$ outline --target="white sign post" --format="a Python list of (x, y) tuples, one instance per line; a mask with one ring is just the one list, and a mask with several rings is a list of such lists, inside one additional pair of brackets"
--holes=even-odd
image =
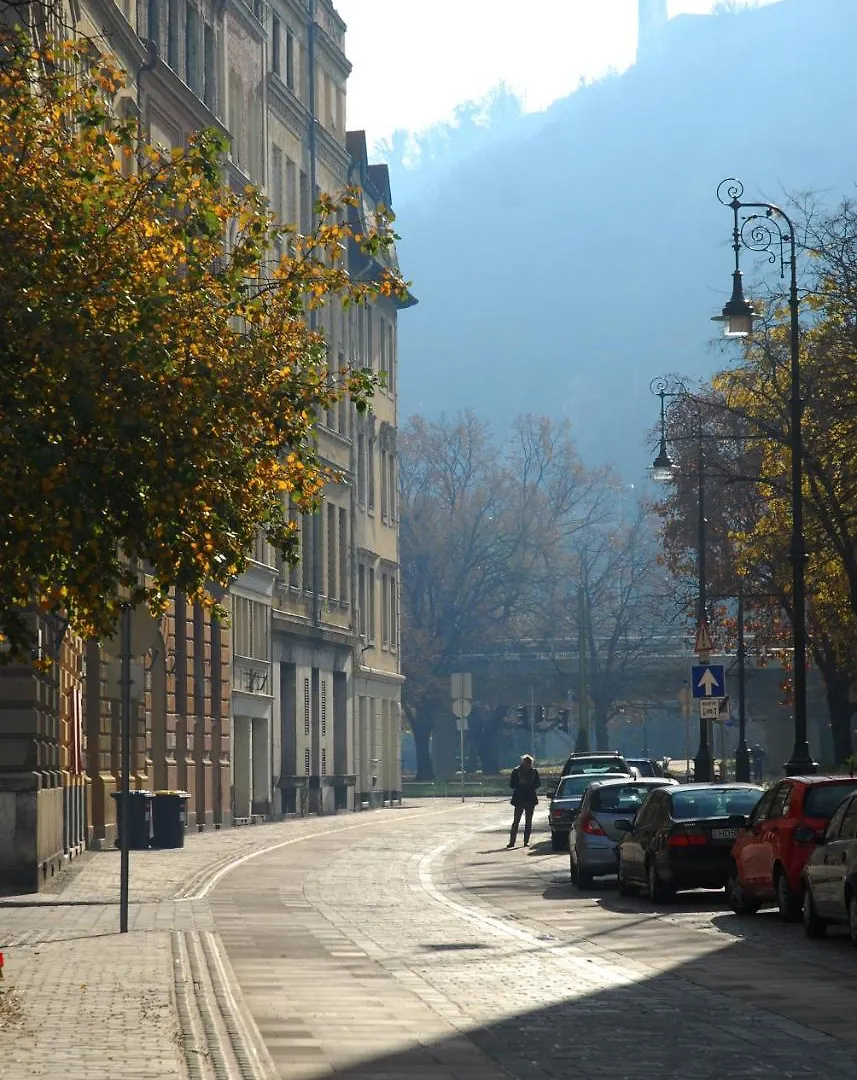
[(464, 734), (467, 727), (467, 720), (470, 714), (472, 697), (472, 678), (470, 673), (451, 673), (451, 684), (452, 710), (457, 719), (457, 723), (459, 731), (460, 753), (461, 798), (464, 803), (465, 768), (464, 745)]

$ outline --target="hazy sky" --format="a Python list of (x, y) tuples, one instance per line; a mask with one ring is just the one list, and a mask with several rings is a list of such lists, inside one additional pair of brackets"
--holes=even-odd
[[(370, 145), (400, 127), (415, 131), (449, 117), (458, 103), (480, 97), (503, 80), (524, 98), (526, 108), (537, 111), (576, 88), (581, 77), (597, 77), (612, 67), (620, 71), (633, 62), (636, 45), (637, 0), (477, 0), (333, 0), (348, 25), (346, 49), (354, 68), (348, 84), (348, 127), (367, 129)], [(709, 12), (716, 0), (668, 0), (669, 15)], [(777, 0), (749, 0), (768, 4)]]

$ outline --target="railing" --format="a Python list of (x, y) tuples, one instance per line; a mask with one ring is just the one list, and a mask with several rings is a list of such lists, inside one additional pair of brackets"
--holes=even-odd
[[(437, 798), (460, 797), (462, 793), (462, 785), (459, 778), (447, 781), (422, 782), (404, 781), (402, 787), (402, 793), (404, 798)], [(489, 797), (505, 795), (509, 794), (508, 784), (464, 780), (463, 792), (466, 797)]]

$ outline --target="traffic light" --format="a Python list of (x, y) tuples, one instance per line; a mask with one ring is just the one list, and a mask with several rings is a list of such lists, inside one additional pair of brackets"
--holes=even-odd
[(562, 732), (569, 733), (570, 729), (570, 711), (567, 707), (562, 709), (558, 710), (557, 730)]
[(529, 728), (529, 716), (528, 707), (525, 705), (519, 705), (516, 709), (516, 727), (521, 728)]
[(544, 705), (539, 705), (535, 707), (535, 725), (538, 730), (545, 730), (546, 726), (546, 710)]

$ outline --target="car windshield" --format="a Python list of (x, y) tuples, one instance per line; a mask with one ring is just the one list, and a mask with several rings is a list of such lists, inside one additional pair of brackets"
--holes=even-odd
[(597, 813), (612, 813), (634, 815), (639, 807), (653, 789), (659, 785), (650, 784), (628, 783), (607, 786), (594, 790), (591, 797), (591, 809)]
[(620, 763), (614, 759), (601, 761), (595, 760), (571, 762), (567, 768), (567, 773), (575, 776), (583, 774), (594, 775), (609, 773), (625, 772)]
[(675, 820), (685, 820), (724, 817), (735, 815), (747, 815), (752, 811), (762, 794), (761, 789), (742, 789), (712, 788), (703, 790), (676, 790), (671, 795), (671, 817)]
[(820, 818), (828, 820), (832, 817), (837, 807), (846, 796), (857, 790), (857, 779), (852, 780), (844, 780), (840, 783), (819, 784), (810, 786), (805, 796), (804, 809), (804, 816), (814, 818)]
[(640, 775), (654, 777), (658, 775), (657, 771), (653, 762), (647, 759), (629, 759), (628, 762), (632, 767), (636, 768)]
[(592, 776), (586, 775), (580, 775), (576, 776), (566, 776), (561, 780), (553, 798), (565, 798), (581, 796), (586, 789), (593, 781)]

